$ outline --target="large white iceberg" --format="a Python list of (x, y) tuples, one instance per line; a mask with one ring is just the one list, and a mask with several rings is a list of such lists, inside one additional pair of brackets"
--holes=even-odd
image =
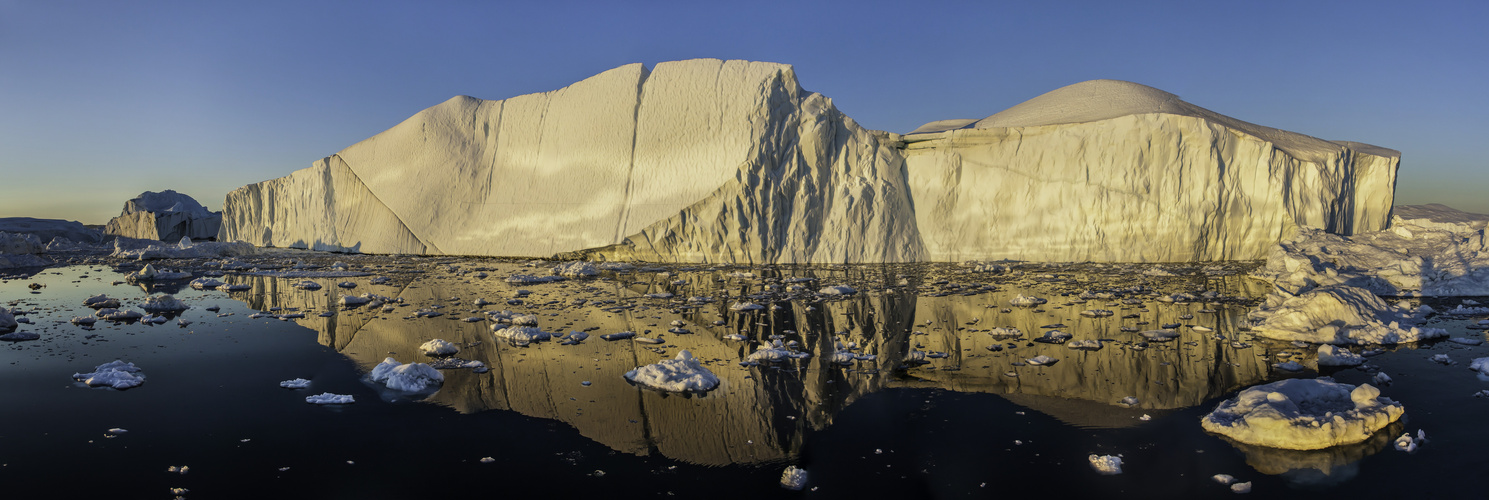
[(138, 197), (126, 201), (120, 216), (110, 219), (104, 230), (108, 234), (132, 238), (176, 242), (183, 238), (200, 239), (215, 238), (220, 229), (222, 217), (221, 212), (211, 212), (190, 196), (167, 189), (161, 192), (144, 192)]
[(661, 361), (634, 369), (624, 374), (626, 379), (638, 385), (662, 391), (677, 392), (705, 392), (719, 385), (719, 379), (687, 350), (681, 350), (674, 359)]
[(1312, 450), (1365, 441), (1374, 433), (1399, 419), (1405, 408), (1390, 399), (1379, 396), (1379, 390), (1368, 384), (1356, 386), (1320, 379), (1289, 379), (1244, 389), (1234, 398), (1221, 402), (1215, 410), (1202, 418), (1202, 426), (1207, 431), (1223, 435), (1245, 444), (1296, 450)]
[(1178, 261), (1263, 258), (1274, 244), (1305, 226), (1345, 234), (1384, 228), (1390, 212), (1399, 153), (1359, 143), (1331, 142), (1235, 120), (1183, 102), (1171, 94), (1128, 82), (1100, 80), (1065, 87), (979, 121), (942, 122), (905, 136), (863, 129), (825, 97), (802, 89), (790, 65), (699, 59), (615, 68), (559, 90), (495, 101), (458, 96), (288, 176), (239, 188), (228, 195), (219, 239), (271, 246), (357, 252), (551, 257), (571, 259), (765, 263), (951, 261), (1010, 258), (1049, 261)]

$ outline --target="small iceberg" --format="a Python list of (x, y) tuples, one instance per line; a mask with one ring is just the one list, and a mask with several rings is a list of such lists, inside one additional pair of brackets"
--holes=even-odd
[(307, 396), (305, 399), (307, 403), (324, 405), (331, 404), (350, 404), (355, 403), (353, 395), (340, 395), (327, 392), (317, 395)]
[(808, 474), (805, 469), (801, 469), (793, 465), (786, 468), (783, 472), (780, 483), (783, 488), (798, 491), (803, 489), (808, 479)]
[(1018, 307), (1032, 307), (1047, 303), (1046, 299), (1033, 296), (1025, 296), (1020, 294), (1009, 301), (1011, 305)]
[(92, 309), (117, 308), (121, 305), (119, 301), (108, 297), (104, 294), (93, 296), (84, 300), (83, 305)]
[(510, 326), (503, 328), (494, 328), (501, 325), (493, 325), (494, 335), (499, 338), (515, 342), (527, 342), (527, 343), (550, 340), (551, 334), (536, 327), (528, 326)]
[(624, 374), (625, 378), (632, 383), (657, 390), (671, 392), (687, 392), (702, 393), (717, 387), (719, 380), (712, 372), (707, 369), (687, 350), (681, 350), (674, 359), (661, 361), (657, 363), (636, 368)]
[(1404, 407), (1388, 398), (1380, 397), (1379, 390), (1367, 383), (1357, 386), (1320, 379), (1288, 379), (1272, 383), (1254, 386), (1219, 404), (1214, 411), (1202, 418), (1202, 426), (1206, 431), (1223, 435), (1241, 443), (1265, 447), (1299, 450), (1313, 450), (1365, 441), (1374, 433), (1399, 419), (1404, 413)]
[(93, 372), (87, 373), (76, 373), (71, 376), (75, 379), (93, 387), (106, 386), (121, 390), (132, 388), (144, 384), (145, 377), (133, 363), (128, 363), (121, 360), (116, 360), (95, 367)]
[(188, 305), (168, 294), (150, 296), (146, 298), (145, 302), (139, 306), (147, 312), (156, 313), (161, 313), (180, 312), (189, 309)]
[(309, 379), (297, 378), (296, 379), (288, 380), (280, 382), (280, 387), (288, 389), (307, 389), (311, 382)]
[(459, 348), (454, 344), (442, 339), (434, 339), (420, 345), (419, 348), (421, 352), (427, 356), (435, 357), (438, 356), (450, 356), (459, 352)]
[(1044, 355), (1040, 355), (1033, 358), (1030, 358), (1025, 360), (1029, 365), (1040, 366), (1049, 366), (1058, 362), (1058, 359)]
[(389, 357), (373, 368), (370, 374), (370, 380), (382, 384), (390, 389), (412, 393), (431, 392), (442, 384), (444, 379), (443, 374), (426, 364), (418, 363), (400, 364), (395, 358)]
[(1318, 348), (1317, 360), (1318, 366), (1357, 366), (1365, 363), (1365, 358), (1346, 349), (1332, 345), (1323, 345)]

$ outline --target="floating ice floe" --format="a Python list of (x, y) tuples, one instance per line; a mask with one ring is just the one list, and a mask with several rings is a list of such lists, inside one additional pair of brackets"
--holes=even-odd
[(1058, 362), (1059, 360), (1046, 355), (1040, 355), (1033, 358), (1026, 359), (1025, 362), (1034, 366), (1049, 366)]
[(1361, 442), (1401, 417), (1405, 410), (1400, 404), (1379, 395), (1379, 390), (1368, 384), (1357, 386), (1317, 379), (1289, 379), (1244, 389), (1234, 398), (1221, 402), (1214, 411), (1202, 418), (1202, 426), (1207, 431), (1223, 435), (1242, 443), (1267, 447), (1300, 450), (1311, 450)]
[(1446, 340), (1457, 344), (1473, 346), (1480, 345), (1484, 342), (1480, 339), (1469, 338), (1459, 337), (1453, 337)]
[(304, 280), (290, 286), (301, 289), (306, 290), (319, 290), (323, 286), (316, 282), (308, 280)]
[(1100, 455), (1092, 454), (1088, 456), (1088, 460), (1092, 468), (1098, 473), (1104, 475), (1115, 475), (1123, 473), (1121, 467), (1123, 462), (1121, 458), (1113, 455)]
[(1405, 433), (1394, 441), (1394, 447), (1398, 450), (1410, 453), (1416, 451), (1418, 447), (1426, 442), (1425, 431), (1419, 429), (1417, 436), (1414, 437), (1408, 433)]
[(628, 339), (635, 337), (635, 333), (630, 331), (625, 331), (609, 334), (600, 335), (602, 339), (608, 341), (614, 341)]
[(857, 294), (859, 292), (852, 287), (841, 285), (836, 286), (830, 286), (820, 289), (818, 293), (822, 295), (839, 296), (845, 296)]
[(95, 314), (98, 318), (110, 321), (123, 321), (136, 320), (142, 318), (143, 314), (134, 310), (120, 310), (108, 308), (98, 310)]
[(515, 342), (532, 342), (545, 341), (550, 339), (552, 335), (536, 327), (528, 326), (510, 326), (499, 328), (500, 324), (493, 324), (493, 333), (498, 338), (504, 339)]
[(811, 357), (810, 353), (796, 351), (784, 346), (781, 340), (777, 339), (768, 344), (763, 344), (745, 358), (747, 362), (763, 362), (783, 361), (789, 359), (803, 359)]
[(279, 383), (280, 387), (290, 389), (302, 389), (306, 388), (310, 385), (311, 381), (303, 378), (298, 378), (290, 380), (282, 381)]
[(1256, 335), (1281, 340), (1296, 340), (1325, 344), (1396, 344), (1449, 336), (1444, 329), (1414, 326), (1419, 321), (1413, 310), (1389, 305), (1369, 290), (1351, 286), (1337, 285), (1313, 289), (1296, 296), (1285, 296), (1279, 293), (1269, 296), (1266, 304), (1249, 314)]
[(317, 395), (307, 396), (305, 399), (307, 403), (324, 405), (331, 404), (350, 404), (355, 403), (353, 395), (340, 395), (327, 392)]
[(136, 387), (144, 383), (145, 377), (133, 363), (128, 363), (121, 360), (116, 360), (111, 362), (102, 364), (95, 367), (93, 372), (87, 373), (76, 373), (71, 376), (75, 379), (93, 387), (106, 386), (121, 390)]
[(85, 326), (90, 326), (96, 323), (97, 318), (93, 317), (83, 316), (79, 316), (71, 318), (70, 322), (76, 325)]
[(1236, 478), (1230, 475), (1226, 474), (1217, 474), (1212, 476), (1212, 480), (1222, 485), (1230, 485), (1236, 482)]
[(1235, 483), (1230, 485), (1230, 489), (1233, 493), (1240, 494), (1244, 494), (1249, 493), (1252, 489), (1252, 482), (1249, 481), (1245, 482)]
[(730, 310), (736, 312), (760, 310), (764, 309), (764, 306), (750, 302), (741, 302), (730, 305)]
[(636, 368), (624, 374), (625, 378), (635, 384), (657, 390), (672, 392), (694, 392), (699, 393), (709, 391), (719, 384), (718, 378), (706, 368), (687, 350), (681, 350), (674, 359), (661, 361), (657, 363)]
[(1095, 318), (1098, 317), (1108, 317), (1114, 314), (1111, 310), (1097, 309), (1093, 309), (1091, 310), (1086, 310), (1079, 313), (1083, 316)]
[(226, 283), (209, 277), (202, 277), (194, 280), (190, 283), (190, 287), (197, 290), (214, 290)]
[(427, 356), (450, 356), (459, 352), (459, 348), (454, 344), (442, 339), (434, 339), (420, 345), (419, 348), (421, 352)]
[(510, 284), (539, 284), (565, 280), (563, 276), (539, 276), (520, 274), (513, 274), (504, 280)]
[(116, 308), (120, 306), (120, 302), (116, 299), (109, 298), (105, 294), (95, 295), (84, 300), (83, 305), (94, 309), (111, 308)]
[(24, 331), (17, 331), (0, 335), (0, 341), (18, 342), (25, 341), (32, 341), (40, 339), (40, 335), (36, 333)]
[(1356, 366), (1364, 363), (1364, 357), (1357, 354), (1351, 353), (1348, 349), (1332, 345), (1323, 345), (1319, 347), (1317, 355), (1317, 363), (1321, 366)]
[(395, 358), (389, 357), (373, 368), (369, 375), (371, 381), (381, 383), (390, 389), (412, 393), (426, 392), (436, 389), (442, 384), (444, 379), (443, 375), (435, 369), (424, 363), (416, 363), (400, 364)]
[(1280, 370), (1296, 372), (1307, 368), (1303, 365), (1294, 361), (1287, 361), (1283, 362), (1275, 363), (1271, 366)]
[(1169, 328), (1164, 329), (1148, 330), (1139, 332), (1139, 334), (1150, 341), (1161, 342), (1171, 341), (1179, 337), (1179, 334), (1177, 330)]
[(1048, 330), (1039, 336), (1031, 339), (1036, 342), (1055, 344), (1062, 344), (1068, 341), (1072, 338), (1071, 334), (1057, 330)]
[(1105, 346), (1100, 340), (1092, 339), (1085, 340), (1071, 341), (1065, 344), (1067, 348), (1077, 350), (1096, 351), (1101, 349)]
[(147, 312), (157, 313), (164, 312), (180, 312), (189, 309), (188, 305), (168, 294), (154, 295), (146, 298), (145, 302), (139, 306)]
[(1011, 339), (1023, 337), (1023, 332), (1017, 328), (1009, 327), (999, 327), (988, 330), (986, 333), (996, 339)]
[(793, 465), (787, 467), (783, 472), (780, 483), (783, 488), (798, 491), (803, 489), (808, 479), (808, 472)]
[(1009, 301), (1011, 305), (1019, 307), (1032, 307), (1047, 303), (1047, 299), (1019, 294), (1014, 298)]
[(1468, 369), (1478, 372), (1483, 375), (1489, 376), (1489, 357), (1484, 357), (1482, 358), (1476, 358), (1472, 360)]

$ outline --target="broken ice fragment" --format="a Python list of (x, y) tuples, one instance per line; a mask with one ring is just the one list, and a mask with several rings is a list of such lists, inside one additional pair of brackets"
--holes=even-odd
[(306, 402), (312, 404), (351, 404), (355, 402), (353, 395), (340, 395), (327, 392), (318, 395), (306, 396)]
[(1088, 455), (1088, 460), (1092, 468), (1101, 475), (1114, 475), (1121, 474), (1121, 469), (1122, 461), (1120, 457), (1109, 455), (1103, 455), (1099, 456), (1094, 454)]
[(290, 380), (283, 381), (279, 384), (282, 388), (293, 389), (303, 389), (308, 387), (311, 381), (303, 378), (297, 378)]
[(793, 465), (787, 467), (783, 472), (780, 483), (783, 488), (798, 491), (804, 488), (808, 478), (808, 474), (806, 470), (798, 468)]

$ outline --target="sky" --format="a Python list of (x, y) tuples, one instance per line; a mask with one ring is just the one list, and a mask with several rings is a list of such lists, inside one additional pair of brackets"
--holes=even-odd
[(1327, 139), (1363, 142), (1403, 151), (1395, 202), (1399, 204), (1443, 203), (1464, 210), (1489, 214), (1489, 165), (1480, 147), (1489, 137), (1489, 2), (1138, 1), (834, 2), (573, 2), (307, 1), (201, 2), (0, 0), (0, 217), (25, 216), (104, 223), (141, 192), (175, 189), (218, 211), (228, 191), (298, 170), (458, 94), (493, 100), (552, 90), (620, 65), (707, 57), (793, 64), (803, 88), (830, 96), (838, 108), (868, 128), (904, 133), (932, 120), (984, 117), (1061, 86), (1092, 79), (1128, 80), (1175, 93), (1190, 103), (1239, 119)]

